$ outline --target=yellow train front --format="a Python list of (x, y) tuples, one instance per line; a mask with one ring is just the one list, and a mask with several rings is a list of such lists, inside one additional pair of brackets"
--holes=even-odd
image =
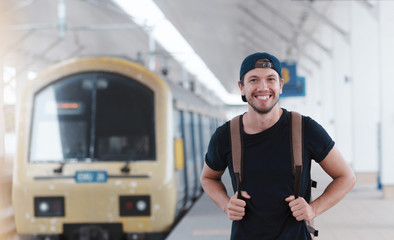
[[(181, 99), (186, 94), (179, 94), (164, 80), (140, 65), (126, 60), (115, 58), (99, 57), (72, 60), (55, 65), (42, 73), (34, 80), (28, 83), (24, 91), (20, 106), (18, 132), (17, 158), (14, 168), (13, 191), (13, 202), (17, 231), (21, 235), (31, 236), (36, 239), (164, 239), (176, 221), (201, 193), (198, 177), (202, 166), (203, 150), (212, 131), (212, 119), (202, 111), (196, 112), (187, 101)], [(174, 95), (180, 95), (180, 99), (175, 99)]]

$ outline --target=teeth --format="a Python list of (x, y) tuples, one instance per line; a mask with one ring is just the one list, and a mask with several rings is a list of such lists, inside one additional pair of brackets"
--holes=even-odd
[(268, 96), (259, 96), (257, 98), (262, 100), (266, 100), (270, 97)]

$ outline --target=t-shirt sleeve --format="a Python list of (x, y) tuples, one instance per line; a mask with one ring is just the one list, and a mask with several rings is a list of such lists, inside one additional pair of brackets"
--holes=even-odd
[(305, 146), (310, 153), (312, 159), (319, 163), (326, 157), (333, 147), (334, 147), (335, 143), (324, 128), (318, 123), (309, 117), (305, 117)]
[(216, 171), (222, 171), (226, 169), (227, 165), (223, 152), (223, 148), (226, 143), (225, 141), (228, 141), (227, 137), (228, 133), (228, 128), (227, 123), (216, 129), (216, 130), (212, 136), (209, 143), (207, 152), (205, 157), (205, 161), (208, 166), (212, 169)]

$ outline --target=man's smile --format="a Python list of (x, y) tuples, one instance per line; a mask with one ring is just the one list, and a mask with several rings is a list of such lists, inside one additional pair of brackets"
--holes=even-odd
[(259, 95), (261, 96), (256, 96), (257, 99), (262, 100), (268, 100), (270, 97), (270, 95), (265, 95), (263, 96)]

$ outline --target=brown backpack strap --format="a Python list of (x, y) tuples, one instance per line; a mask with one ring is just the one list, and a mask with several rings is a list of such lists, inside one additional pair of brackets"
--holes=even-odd
[(240, 185), (242, 181), (242, 169), (243, 147), (241, 133), (241, 127), (242, 115), (239, 115), (235, 117), (230, 121), (230, 135), (231, 143), (232, 159), (234, 172), (236, 180), (236, 186), (238, 194), (238, 198), (241, 198)]
[[(303, 130), (302, 117), (299, 113), (295, 112), (290, 112), (291, 118), (291, 122), (290, 126), (291, 130), (290, 138), (291, 140), (293, 168), (293, 173), (295, 177), (295, 184), (294, 188), (295, 198), (299, 198), (301, 183), (302, 168), (303, 162)], [(310, 233), (314, 236), (318, 236), (318, 231), (312, 226), (311, 222), (307, 221), (307, 228)], [(311, 180), (311, 186), (316, 185), (315, 181)]]
[(291, 151), (293, 166), (293, 173), (295, 177), (295, 184), (294, 188), (295, 194), (295, 198), (299, 197), (302, 169), (303, 150), (302, 121), (302, 117), (299, 113), (295, 112), (290, 112), (291, 118), (290, 117), (291, 125), (290, 123), (291, 133), (290, 135), (291, 139), (291, 145), (292, 151)]
[[(290, 112), (291, 117), (290, 118), (290, 137), (291, 153), (293, 169), (293, 173), (295, 177), (295, 185), (294, 187), (295, 197), (298, 198), (300, 191), (301, 178), (303, 161), (303, 130), (302, 117), (299, 113), (295, 112)], [(240, 188), (240, 184), (242, 181), (242, 172), (243, 150), (243, 146), (241, 134), (241, 128), (242, 114), (233, 118), (230, 122), (230, 133), (231, 147), (233, 167), (234, 173), (236, 180), (236, 187), (238, 194), (238, 198), (241, 198)], [(308, 229), (311, 234), (318, 237), (318, 231), (311, 226), (307, 225)]]

